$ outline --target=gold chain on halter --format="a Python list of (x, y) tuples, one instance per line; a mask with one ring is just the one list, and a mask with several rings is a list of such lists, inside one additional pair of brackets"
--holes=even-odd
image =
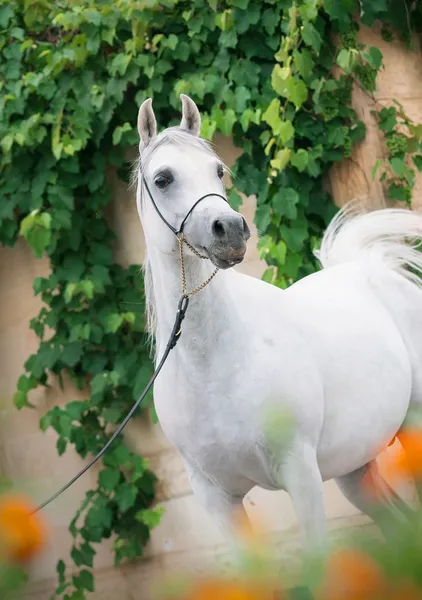
[(183, 231), (177, 237), (179, 246), (180, 260), (180, 267), (182, 286), (182, 295), (186, 298), (191, 298), (192, 296), (200, 291), (214, 278), (218, 271), (217, 267), (210, 276), (201, 284), (189, 292), (187, 292), (187, 288), (185, 268), (184, 262), (183, 247), (184, 242), (190, 250), (200, 259), (204, 259), (209, 258), (202, 255), (191, 245), (187, 241), (184, 237)]

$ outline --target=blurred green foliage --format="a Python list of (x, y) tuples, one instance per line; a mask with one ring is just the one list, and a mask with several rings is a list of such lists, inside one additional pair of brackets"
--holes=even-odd
[[(322, 181), (331, 164), (351, 154), (353, 144), (362, 139), (366, 131), (351, 106), (352, 85), (355, 80), (369, 92), (373, 91), (383, 57), (377, 48), (365, 48), (357, 43), (358, 17), (370, 26), (377, 17), (385, 22), (384, 37), (399, 36), (410, 41), (410, 28), (420, 28), (421, 10), (419, 3), (374, 0), (182, 0), (0, 0), (0, 243), (12, 246), (21, 234), (38, 257), (48, 256), (52, 274), (34, 280), (34, 293), (42, 295), (43, 307), (30, 326), (40, 339), (39, 350), (27, 360), (14, 399), (17, 408), (29, 406), (28, 393), (39, 385), (48, 385), (49, 372), (62, 379), (65, 372), (78, 389), (89, 388), (89, 399), (54, 408), (41, 419), (42, 430), (51, 427), (58, 433), (57, 450), (61, 455), (70, 443), (82, 457), (98, 452), (144, 387), (152, 371), (147, 349), (143, 311), (143, 286), (138, 266), (122, 267), (114, 262), (112, 251), (113, 234), (103, 213), (111, 197), (105, 169), (111, 165), (126, 179), (130, 173), (124, 150), (137, 144), (136, 120), (138, 106), (150, 95), (161, 126), (180, 122), (179, 94), (187, 93), (197, 102), (203, 115), (202, 135), (210, 140), (216, 131), (232, 136), (243, 151), (234, 168), (235, 185), (228, 194), (234, 207), (241, 203), (239, 192), (257, 195), (256, 225), (261, 235), (259, 248), (269, 267), (263, 278), (282, 287), (318, 268), (312, 253), (335, 209)], [(59, 584), (57, 593), (71, 600), (79, 600), (95, 587), (91, 571), (95, 554), (94, 545), (113, 535), (116, 563), (140, 556), (160, 513), (152, 509), (155, 479), (144, 461), (119, 441), (104, 458), (96, 489), (89, 491), (69, 528), (74, 538), (72, 558), (79, 570), (67, 580), (63, 561), (58, 564)], [(400, 163), (405, 149), (391, 133), (391, 169), (410, 186), (409, 173)], [(333, 76), (333, 66), (340, 67), (340, 76)], [(419, 154), (413, 164), (420, 169)]]

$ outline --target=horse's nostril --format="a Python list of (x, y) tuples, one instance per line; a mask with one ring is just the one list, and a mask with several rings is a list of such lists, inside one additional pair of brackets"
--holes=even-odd
[(212, 228), (214, 234), (218, 237), (223, 237), (225, 234), (225, 229), (223, 224), (220, 220), (216, 219), (213, 223)]

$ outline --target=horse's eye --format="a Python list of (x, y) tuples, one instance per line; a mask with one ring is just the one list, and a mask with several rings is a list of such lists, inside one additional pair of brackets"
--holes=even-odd
[(165, 188), (171, 183), (171, 179), (170, 178), (163, 175), (158, 175), (155, 179), (155, 184), (158, 188), (163, 189)]
[(220, 179), (222, 179), (224, 175), (224, 169), (222, 165), (220, 163), (217, 168), (217, 174)]

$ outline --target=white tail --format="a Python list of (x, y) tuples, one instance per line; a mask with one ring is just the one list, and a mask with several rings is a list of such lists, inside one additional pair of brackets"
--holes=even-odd
[(324, 269), (350, 261), (380, 262), (414, 283), (422, 286), (422, 253), (419, 249), (422, 239), (422, 213), (403, 209), (384, 209), (363, 213), (357, 213), (353, 204), (340, 211), (331, 222), (324, 234), (320, 250), (315, 253)]

